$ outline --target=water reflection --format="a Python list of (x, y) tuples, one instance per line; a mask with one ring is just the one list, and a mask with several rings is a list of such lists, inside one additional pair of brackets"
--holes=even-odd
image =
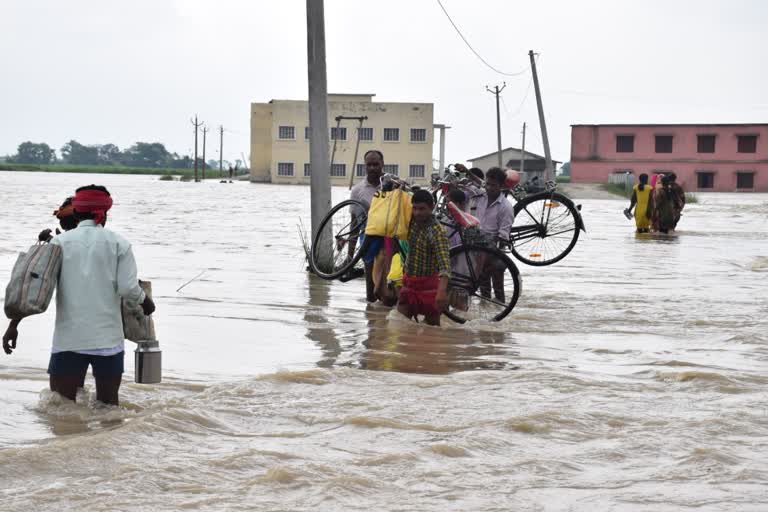
[(334, 366), (341, 352), (341, 347), (333, 327), (325, 313), (330, 305), (330, 289), (331, 283), (308, 273), (307, 278), (308, 298), (307, 305), (304, 315), (304, 321), (308, 327), (306, 337), (317, 344), (321, 350), (323, 358), (316, 363), (319, 367), (328, 368)]
[(510, 359), (517, 356), (518, 352), (510, 350), (503, 332), (469, 332), (465, 329), (448, 326), (435, 327), (412, 323), (405, 319), (397, 318), (394, 312), (384, 318), (371, 318), (369, 325), (369, 335), (364, 344), (365, 350), (360, 356), (359, 366), (363, 369), (409, 373), (438, 374), (448, 374), (463, 371), (515, 368)]

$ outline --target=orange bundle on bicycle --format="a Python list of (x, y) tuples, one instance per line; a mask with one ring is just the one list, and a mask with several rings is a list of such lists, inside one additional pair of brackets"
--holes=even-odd
[(389, 191), (379, 191), (375, 194), (368, 211), (368, 216), (365, 234), (375, 236), (397, 237), (402, 240), (406, 240), (408, 235), (408, 229), (411, 218), (412, 206), (409, 194), (400, 189)]

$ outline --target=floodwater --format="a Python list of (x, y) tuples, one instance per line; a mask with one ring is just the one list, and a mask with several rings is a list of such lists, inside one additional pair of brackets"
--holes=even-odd
[(581, 200), (587, 230), (570, 256), (553, 267), (536, 268), (520, 265), (524, 288), (516, 309), (503, 322), (429, 327), (405, 321), (384, 307), (365, 305), (363, 281), (324, 283), (305, 274), (298, 222), (308, 225), (309, 189), (303, 187), (238, 184), (161, 182), (152, 177), (0, 172), (3, 229), (0, 233), (0, 286), (6, 283), (17, 251), (32, 243), (40, 229), (54, 225), (50, 212), (75, 186), (95, 182), (107, 185), (116, 200), (109, 225), (132, 241), (142, 277), (152, 281), (157, 305), (156, 322), (164, 360), (164, 382), (159, 385), (134, 385), (132, 356), (128, 354), (120, 408), (95, 407), (90, 375), (80, 404), (64, 403), (45, 389), (54, 311), (21, 322), (18, 352), (0, 359), (0, 510), (436, 510), (530, 510), (765, 511), (768, 501), (768, 195), (699, 194), (700, 203), (687, 207), (677, 236), (637, 236), (621, 212), (626, 203), (616, 200)]

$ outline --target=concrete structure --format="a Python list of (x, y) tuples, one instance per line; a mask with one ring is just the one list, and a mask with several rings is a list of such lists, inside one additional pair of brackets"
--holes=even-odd
[[(525, 151), (525, 164), (524, 169), (525, 175), (523, 182), (531, 179), (535, 176), (538, 176), (541, 183), (544, 183), (544, 173), (546, 165), (546, 160), (544, 156)], [(502, 150), (502, 159), (506, 169), (520, 170), (523, 157), (523, 151), (519, 148), (509, 147)], [(477, 167), (485, 171), (492, 167), (498, 167), (498, 151), (470, 159), (469, 160), (471, 167)], [(560, 162), (553, 160), (553, 165), (556, 167)]]
[[(352, 169), (359, 124), (357, 120), (343, 120), (340, 125), (331, 174), (332, 185), (349, 185), (350, 173), (355, 173), (355, 183), (365, 176), (363, 154), (372, 148), (383, 152), (385, 157), (385, 170), (415, 183), (428, 183), (432, 172), (433, 136), (433, 103), (380, 103), (372, 101), (374, 94), (328, 94), (328, 106), (330, 151), (333, 155), (333, 144), (337, 134), (336, 116), (357, 117), (367, 116), (360, 134), (360, 143), (357, 168)], [(309, 185), (311, 173), (309, 153), (308, 104), (302, 100), (272, 100), (268, 103), (251, 103), (251, 181)]]
[(768, 124), (706, 124), (628, 125), (573, 125), (571, 143), (571, 181), (576, 182), (607, 182), (610, 175), (629, 172), (636, 178), (640, 173), (675, 172), (681, 185), (688, 191), (718, 191), (722, 192), (745, 191), (768, 192)]

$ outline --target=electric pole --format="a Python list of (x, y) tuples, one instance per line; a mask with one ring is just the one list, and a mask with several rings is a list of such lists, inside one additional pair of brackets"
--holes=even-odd
[(535, 63), (534, 51), (530, 49), (529, 54), (536, 97), (538, 110), (538, 114), (541, 128), (545, 157), (545, 168), (544, 177), (545, 181), (550, 181), (554, 180), (554, 172), (545, 121), (542, 101)]
[(498, 162), (498, 168), (504, 169), (502, 162), (501, 130), (500, 123), (500, 94), (502, 90), (506, 87), (505, 81), (500, 89), (498, 85), (491, 89), (486, 85), (486, 90), (491, 93), (495, 95), (496, 99), (497, 129)]
[(524, 175), (525, 161), (526, 156), (525, 153), (525, 146), (526, 128), (526, 124), (524, 121), (523, 125), (522, 134), (522, 149), (520, 169), (521, 177)]
[(224, 130), (223, 125), (220, 125), (220, 151), (219, 149), (220, 157), (219, 162), (220, 178), (223, 177), (223, 136)]
[[(327, 82), (324, 21), (324, 0), (306, 0), (307, 27), (308, 77), (308, 96), (310, 139), (311, 199), (311, 217), (312, 239), (317, 235), (321, 221), (330, 209), (331, 203), (331, 188), (329, 172), (329, 142), (327, 94)], [(332, 255), (332, 247), (329, 247), (328, 258)]]
[(194, 119), (189, 121), (194, 125), (195, 129), (195, 135), (194, 158), (194, 176), (195, 182), (198, 182), (198, 138), (198, 128), (203, 124), (198, 122), (197, 114)]
[(205, 126), (202, 130), (203, 134), (203, 142), (202, 165), (202, 178), (203, 182), (205, 180), (206, 160), (206, 135), (209, 130), (209, 128)]

